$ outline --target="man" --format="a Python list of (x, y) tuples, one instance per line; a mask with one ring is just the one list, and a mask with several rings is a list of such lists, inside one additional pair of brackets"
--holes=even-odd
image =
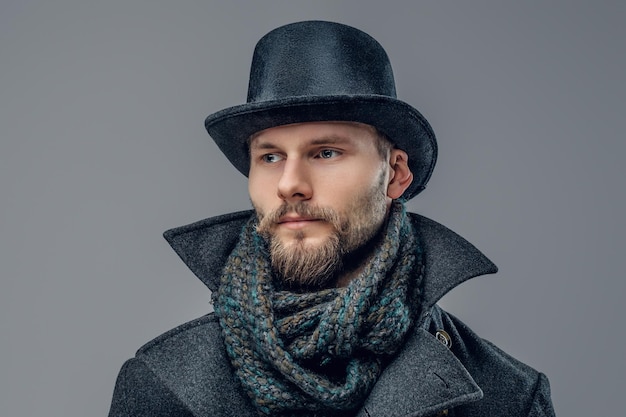
[(553, 414), (547, 378), (478, 337), (462, 323), (435, 305), (448, 290), (474, 276), (496, 272), (495, 266), (467, 241), (435, 222), (405, 211), (404, 203), (424, 189), (434, 167), (437, 151), (434, 133), (419, 111), (397, 99), (390, 63), (382, 47), (366, 33), (344, 25), (318, 21), (296, 23), (275, 29), (260, 40), (254, 52), (247, 103), (208, 116), (205, 128), (235, 167), (249, 178), (249, 193), (255, 212), (232, 213), (168, 231), (164, 235), (183, 260), (211, 290), (215, 312), (174, 329), (145, 345), (120, 371), (109, 416), (420, 416), (443, 415), (468, 416), (549, 416)]

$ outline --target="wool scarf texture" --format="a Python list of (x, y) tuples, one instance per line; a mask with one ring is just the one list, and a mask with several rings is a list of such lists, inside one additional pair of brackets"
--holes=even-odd
[(238, 379), (260, 415), (286, 416), (345, 415), (363, 403), (381, 373), (386, 362), (399, 350), (419, 308), (420, 291), (423, 273), (422, 256), (417, 236), (401, 202), (394, 201), (378, 245), (358, 276), (345, 287), (325, 289), (312, 292), (297, 292), (282, 289), (272, 271), (267, 241), (256, 232), (257, 220), (253, 218), (244, 226), (238, 243), (230, 255), (222, 274), (220, 287), (213, 295), (214, 308), (220, 322), (228, 356)]

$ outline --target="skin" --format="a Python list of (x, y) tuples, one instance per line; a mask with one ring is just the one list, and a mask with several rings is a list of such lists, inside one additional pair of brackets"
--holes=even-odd
[[(372, 126), (351, 122), (315, 122), (288, 125), (267, 129), (254, 135), (250, 142), (250, 154), (249, 189), (250, 197), (260, 219), (261, 229), (284, 250), (300, 254), (315, 253), (319, 249), (328, 245), (334, 236), (339, 236), (339, 248), (329, 250), (339, 251), (338, 258), (344, 258), (372, 239), (384, 223), (392, 200), (400, 197), (414, 178), (408, 166), (408, 155), (400, 149), (392, 149), (383, 157), (377, 147), (378, 134)], [(334, 277), (337, 285), (346, 285), (351, 275), (344, 269), (344, 276)], [(314, 273), (330, 275), (335, 266), (328, 266), (329, 271)], [(328, 252), (320, 252), (319, 258), (329, 258)]]

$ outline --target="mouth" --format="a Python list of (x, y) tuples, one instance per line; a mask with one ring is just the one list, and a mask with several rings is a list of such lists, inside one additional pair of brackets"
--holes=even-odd
[(277, 225), (285, 227), (289, 229), (300, 229), (305, 227), (314, 223), (323, 221), (322, 219), (310, 217), (303, 216), (299, 216), (295, 215), (296, 216), (283, 216), (278, 220)]

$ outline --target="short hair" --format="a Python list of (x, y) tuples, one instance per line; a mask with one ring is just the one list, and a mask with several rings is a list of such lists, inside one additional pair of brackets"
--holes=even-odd
[(395, 148), (395, 145), (391, 141), (384, 133), (377, 129), (378, 128), (373, 127), (375, 138), (376, 136), (376, 142), (375, 144), (378, 152), (382, 159), (386, 160), (389, 156), (391, 150)]

